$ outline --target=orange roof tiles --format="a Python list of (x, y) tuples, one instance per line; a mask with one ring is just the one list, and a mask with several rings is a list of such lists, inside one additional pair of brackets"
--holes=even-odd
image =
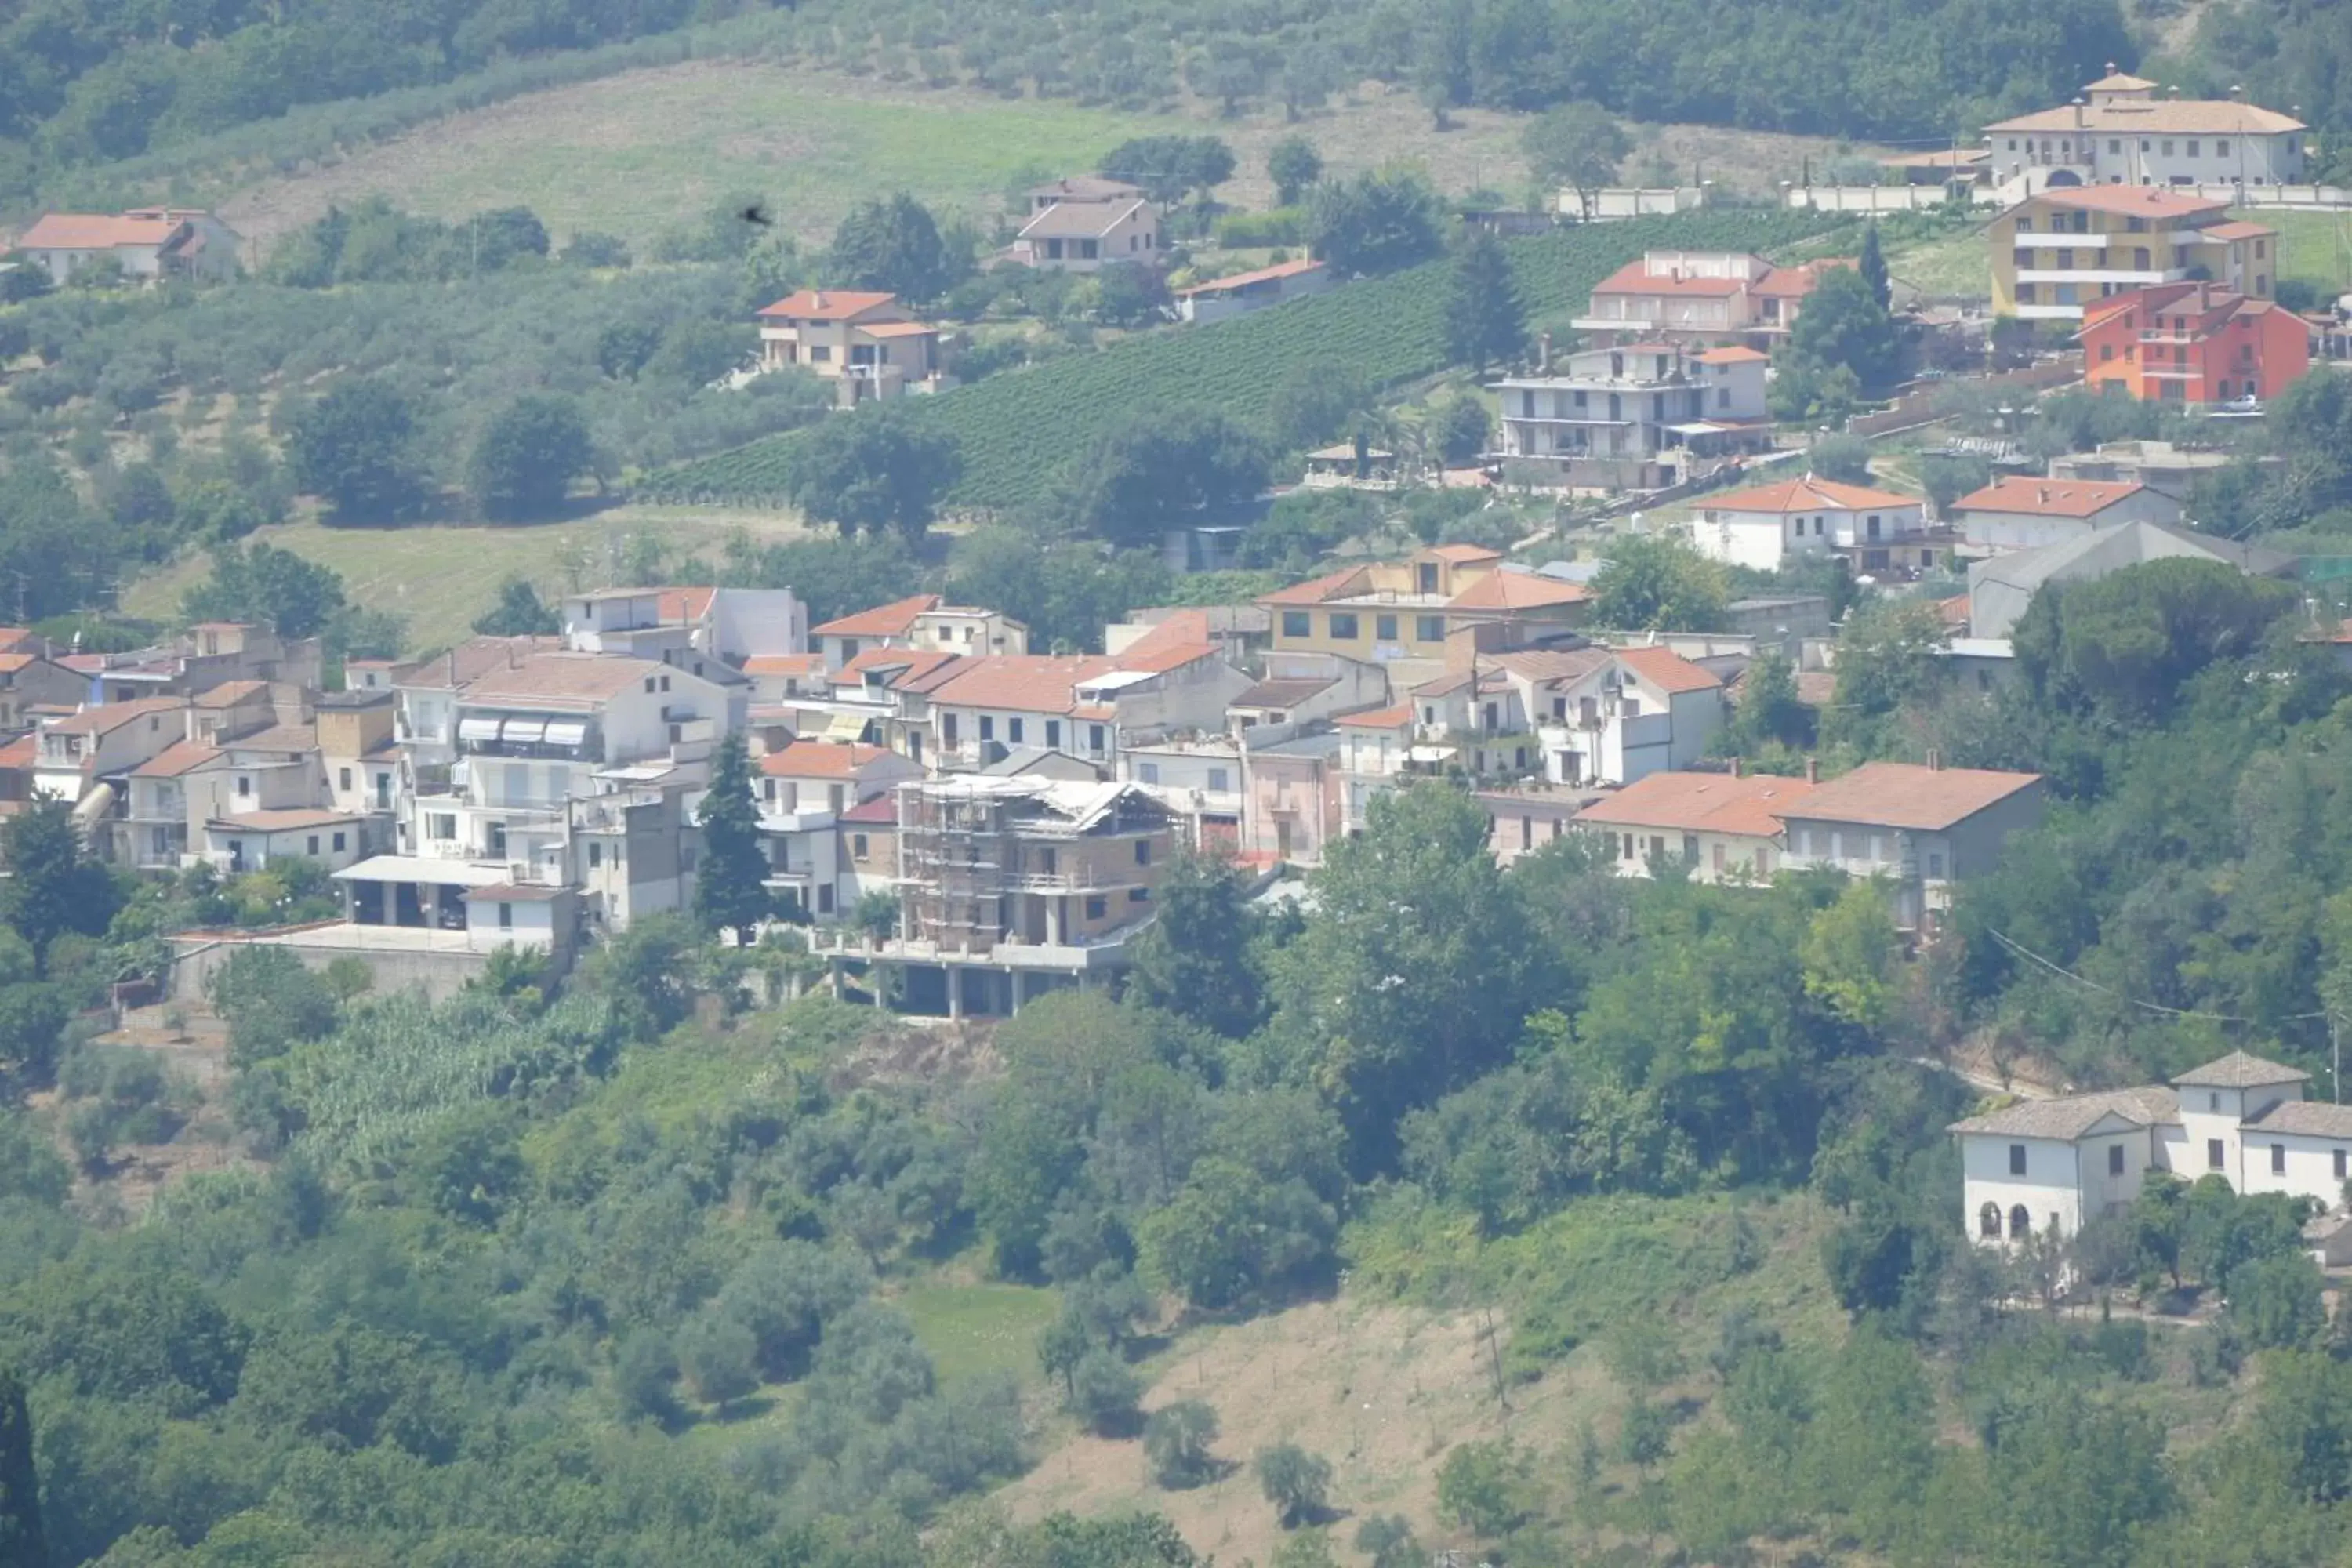
[(1277, 280), (1321, 270), (1327, 265), (1321, 261), (1302, 258), (1234, 274), (1175, 290), (1177, 297), (1189, 298), (1231, 291), (1259, 282)]
[(863, 826), (875, 825), (896, 826), (898, 821), (897, 805), (894, 796), (886, 793), (873, 797), (838, 814), (836, 819), (839, 823)]
[(1944, 830), (2041, 781), (2041, 774), (1962, 768), (1932, 768), (1916, 764), (1873, 762), (1811, 791), (1800, 807), (1785, 814), (1804, 818), (1922, 831)]
[(225, 758), (226, 752), (204, 742), (183, 740), (174, 742), (154, 756), (132, 770), (132, 776), (161, 777), (176, 777)]
[(1954, 502), (1956, 511), (1979, 510), (2085, 520), (2140, 492), (2145, 487), (2134, 481), (2054, 480), (2026, 476), (2000, 476), (1989, 485)]
[(805, 289), (797, 291), (756, 312), (759, 316), (813, 321), (844, 321), (896, 303), (895, 293)]
[(1583, 602), (1591, 595), (1583, 586), (1535, 574), (1497, 569), (1486, 574), (1445, 602), (1447, 611), (1519, 610), (1561, 606)]
[(919, 321), (899, 321), (896, 322), (862, 323), (856, 329), (871, 338), (887, 339), (938, 335), (940, 329), (930, 324)]
[(678, 672), (656, 660), (572, 652), (536, 652), (516, 667), (491, 668), (465, 689), (464, 700), (472, 705), (548, 707), (596, 707), (649, 679)]
[(0, 771), (21, 771), (34, 767), (37, 752), (37, 739), (30, 733), (12, 739), (0, 746)]
[(1430, 556), (1458, 564), (1503, 560), (1503, 552), (1489, 547), (1458, 542), (1433, 546), (1423, 552)]
[(862, 684), (866, 674), (887, 674), (882, 684), (896, 689), (922, 691), (937, 682), (929, 679), (956, 665), (963, 656), (949, 650), (885, 647), (864, 650), (843, 666), (837, 679)]
[(1772, 837), (1781, 832), (1781, 814), (1804, 800), (1817, 787), (1801, 779), (1764, 774), (1738, 776), (1722, 773), (1664, 772), (1650, 774), (1581, 809), (1575, 817), (1578, 823)]
[(1076, 705), (1076, 687), (1088, 680), (1120, 669), (1118, 661), (1100, 656), (993, 655), (961, 661), (963, 668), (930, 693), (936, 705), (1031, 712), (1070, 713)]
[(753, 655), (745, 659), (742, 668), (746, 674), (755, 676), (791, 676), (820, 673), (825, 668), (823, 654), (805, 653), (786, 655)]
[(1808, 475), (1703, 500), (1699, 504), (1706, 510), (1785, 514), (1792, 511), (1881, 510), (1921, 505), (1919, 498)]
[(185, 705), (180, 698), (152, 698), (85, 708), (47, 726), (50, 732), (92, 734), (106, 733), (142, 717), (160, 717), (167, 712), (175, 713), (183, 710)]
[(25, 250), (57, 249), (103, 249), (121, 246), (161, 245), (180, 226), (178, 220), (163, 217), (74, 214), (47, 214), (19, 237), (16, 247)]
[(1697, 363), (1710, 364), (1754, 363), (1769, 363), (1770, 355), (1756, 350), (1737, 345), (1706, 350), (1694, 356)]
[(1331, 721), (1338, 727), (1381, 729), (1401, 728), (1412, 722), (1413, 711), (1412, 705), (1408, 702), (1380, 709), (1358, 711), (1338, 716)]
[(2235, 220), (2206, 226), (2201, 232), (2209, 238), (2229, 241), (2276, 237), (2278, 230), (2264, 225), (2243, 220)]
[(1356, 584), (1365, 575), (1365, 569), (1359, 565), (1341, 569), (1315, 579), (1286, 587), (1260, 596), (1256, 602), (1265, 605), (1302, 605), (1320, 603)]
[(845, 637), (895, 637), (906, 635), (923, 614), (942, 605), (941, 596), (936, 594), (922, 594), (845, 616), (813, 627), (811, 635)]
[(1218, 650), (1212, 637), (1211, 619), (1204, 609), (1187, 609), (1173, 613), (1112, 658), (1120, 669), (1161, 673), (1204, 658), (1214, 657)]
[(802, 778), (853, 778), (875, 763), (897, 756), (887, 748), (877, 745), (804, 739), (796, 740), (779, 751), (770, 752), (761, 760), (761, 773), (770, 776)]
[(1617, 658), (1644, 680), (1673, 696), (1721, 688), (1722, 682), (1717, 676), (1666, 647), (1640, 647), (1617, 650)]
[(269, 682), (257, 679), (228, 680), (208, 689), (194, 699), (194, 707), (208, 710), (235, 706), (249, 699), (268, 696)]
[(1745, 279), (1722, 277), (1682, 277), (1651, 274), (1644, 260), (1637, 259), (1624, 265), (1591, 289), (1594, 298), (1606, 295), (1721, 297), (1737, 296), (1749, 287)]
[[(2180, 217), (2202, 212), (2225, 210), (2227, 201), (2179, 195), (2165, 187), (2104, 184), (2044, 190), (2038, 198), (2057, 206), (2139, 216)], [(2054, 240), (2063, 243), (2063, 237), (2052, 237)]]
[(664, 624), (676, 625), (698, 621), (709, 612), (718, 591), (715, 586), (668, 586), (656, 590), (658, 596), (657, 617)]

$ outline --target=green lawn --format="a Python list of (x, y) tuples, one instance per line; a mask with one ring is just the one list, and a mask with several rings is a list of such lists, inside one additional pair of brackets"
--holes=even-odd
[(2232, 214), (2276, 228), (2281, 233), (2278, 279), (2307, 281), (2329, 300), (2352, 288), (2352, 216), (2326, 212), (2289, 212), (2265, 206)]
[(919, 1344), (931, 1358), (943, 1383), (990, 1372), (1009, 1372), (1026, 1381), (1038, 1375), (1035, 1345), (1038, 1333), (1055, 1320), (1060, 1306), (1052, 1290), (1007, 1284), (925, 1285), (908, 1290), (896, 1301), (912, 1321)]
[(1890, 276), (1935, 298), (1990, 296), (1990, 250), (1986, 235), (1973, 228), (1902, 246), (1889, 247), (1886, 257)]
[[(253, 537), (330, 567), (342, 575), (347, 598), (367, 609), (388, 609), (407, 617), (407, 650), (413, 653), (446, 647), (469, 635), (472, 621), (493, 602), (500, 580), (517, 574), (534, 583), (543, 596), (570, 590), (576, 564), (579, 584), (593, 587), (617, 584), (634, 535), (653, 532), (671, 556), (698, 552), (712, 556), (732, 531), (740, 527), (761, 538), (798, 532), (796, 521), (776, 513), (666, 507), (625, 507), (574, 521), (509, 527), (423, 525), (403, 528), (331, 528), (310, 521), (261, 529)], [(208, 574), (208, 559), (197, 552), (137, 581), (122, 596), (122, 609), (131, 616), (171, 621), (187, 587)]]
[(444, 218), (509, 205), (528, 205), (559, 236), (584, 227), (617, 233), (639, 245), (739, 190), (765, 194), (786, 230), (809, 240), (824, 237), (856, 201), (903, 189), (946, 210), (996, 211), (1005, 184), (1025, 171), (1086, 169), (1125, 138), (1169, 130), (1200, 131), (1197, 121), (957, 91), (940, 93), (767, 67), (701, 61), (537, 93), (421, 128), (311, 174), (266, 180), (222, 204), (231, 222), (265, 238), (315, 216), (327, 205), (379, 190), (413, 210)]

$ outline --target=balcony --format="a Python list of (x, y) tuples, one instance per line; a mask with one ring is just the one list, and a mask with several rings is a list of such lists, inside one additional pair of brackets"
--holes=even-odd
[(2112, 284), (2138, 288), (2186, 279), (2189, 268), (2178, 268), (2159, 269), (2104, 268), (2020, 268), (2014, 279), (2021, 284)]

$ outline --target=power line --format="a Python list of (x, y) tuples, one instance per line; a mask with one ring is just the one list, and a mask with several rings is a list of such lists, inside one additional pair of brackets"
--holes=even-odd
[[(2263, 1026), (2268, 1020), (2189, 1009), (2178, 1008), (2129, 996), (2069, 969), (2023, 946), (1998, 929), (1987, 928), (1990, 934), (2008, 950), (2047, 971), (2123, 1003), (2164, 1016), (2249, 1026)], [(2275, 1021), (2282, 1023), (2326, 1018), (2331, 1016), (2327, 1010), (2321, 1010), (2287, 1016)]]

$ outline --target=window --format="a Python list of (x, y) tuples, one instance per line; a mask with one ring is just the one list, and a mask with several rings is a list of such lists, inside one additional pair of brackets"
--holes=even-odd
[(1157, 763), (1145, 762), (1138, 764), (1138, 774), (1139, 782), (1150, 784), (1160, 784), (1160, 771)]
[(252, 794), (250, 775), (237, 775), (236, 783), (236, 793), (240, 797), (248, 797)]
[(1421, 616), (1416, 618), (1416, 640), (1426, 643), (1444, 642), (1445, 635), (1444, 616)]
[(1025, 721), (1018, 716), (1008, 719), (1007, 727), (1008, 741), (1014, 745), (1024, 743), (1025, 737)]
[(2227, 158), (2230, 154), (2230, 142), (2226, 139), (2217, 139), (2214, 145), (2215, 157), (2220, 158)]
[(1207, 772), (1207, 787), (1210, 792), (1223, 793), (1230, 789), (1230, 774), (1227, 769), (1220, 767), (1212, 767)]
[(315, 858), (320, 852), (320, 836), (314, 834), (307, 837), (306, 845), (306, 854)]
[(2339, 1182), (2347, 1176), (2347, 1151), (2341, 1147), (2332, 1150), (2333, 1174)]
[(331, 849), (339, 853), (346, 849), (347, 844), (347, 834), (342, 831), (336, 831), (331, 837)]
[(2221, 1098), (2219, 1092), (2209, 1092), (2209, 1113), (2219, 1113), (2221, 1110)]
[(603, 847), (601, 842), (592, 840), (588, 847), (588, 865), (592, 869), (601, 867), (603, 858)]
[(646, 694), (653, 694), (656, 689), (655, 678), (649, 676), (645, 679), (643, 688)]
[(1374, 637), (1377, 641), (1392, 642), (1398, 639), (1399, 621), (1395, 615), (1381, 615), (1376, 616)]
[(2220, 1139), (2209, 1139), (2207, 1144), (2207, 1157), (2209, 1170), (2221, 1171), (2225, 1170), (2225, 1159), (2224, 1142)]
[(1105, 738), (1104, 727), (1098, 723), (1089, 726), (1088, 746), (1091, 752), (1098, 753), (1104, 749)]
[(1928, 874), (1931, 878), (1941, 879), (1945, 876), (1944, 855), (1940, 852), (1932, 852), (1927, 856), (1928, 867)]
[(339, 768), (339, 789), (347, 792), (353, 788), (352, 773), (349, 767)]
[(844, 809), (845, 802), (844, 794), (845, 786), (835, 784), (828, 786), (828, 809), (836, 814)]
[(979, 718), (979, 737), (981, 741), (987, 742), (994, 739), (994, 721), (992, 716), (983, 715)]
[(1045, 746), (1052, 749), (1058, 749), (1061, 744), (1061, 721), (1057, 720), (1046, 720), (1045, 727)]
[(2107, 1165), (2109, 1176), (2123, 1176), (2126, 1173), (2126, 1151), (2123, 1143), (2109, 1145)]
[(437, 840), (451, 840), (457, 837), (456, 815), (448, 813), (435, 813), (427, 816), (427, 837)]
[(2114, 356), (2114, 345), (2110, 343), (2103, 343), (2101, 346), (2100, 356), (2102, 363), (2113, 361)]
[(2284, 1143), (2274, 1142), (2270, 1145), (2271, 1169), (2273, 1174), (2284, 1175), (2286, 1169), (2286, 1149)]
[(2161, 154), (2168, 158), (2173, 156), (2175, 152), (2175, 145), (2173, 141), (2169, 139), (2164, 139), (2161, 143)]
[(1333, 640), (1355, 640), (1360, 635), (1358, 616), (1352, 613), (1335, 613), (1329, 616), (1328, 625), (1329, 636)]
[(867, 836), (862, 833), (852, 835), (852, 855), (854, 860), (864, 861), (869, 858), (869, 841)]
[(2200, 142), (2196, 139), (2190, 139), (2186, 142), (2185, 149), (2186, 156), (2192, 159), (2200, 156)]
[(500, 930), (510, 930), (513, 925), (513, 907), (509, 902), (500, 901), (498, 905), (498, 924)]
[(1311, 636), (1311, 618), (1307, 611), (1286, 610), (1282, 613), (1282, 635), (1286, 637), (1307, 637)]
[(1134, 846), (1134, 856), (1135, 863), (1139, 866), (1149, 866), (1151, 862), (1151, 847), (1149, 839), (1139, 839)]
[(2024, 1176), (2027, 1173), (2027, 1146), (2022, 1143), (2012, 1143), (2008, 1148), (2009, 1173), (2013, 1176)]
[(1982, 1205), (1979, 1215), (1979, 1229), (1981, 1237), (1989, 1239), (1998, 1239), (2001, 1234), (2001, 1217), (1999, 1205), (1989, 1202)]
[(1085, 917), (1090, 921), (1098, 921), (1107, 917), (1107, 900), (1099, 896), (1087, 897), (1085, 902)]
[(1138, 887), (1128, 890), (1127, 900), (1131, 904), (1149, 902), (1150, 895), (1150, 889)]
[(828, 883), (822, 883), (817, 886), (817, 911), (822, 914), (829, 914), (834, 912), (834, 887)]
[(941, 729), (943, 743), (950, 747), (957, 746), (959, 739), (958, 715), (952, 712), (942, 714), (941, 721)]
[(2110, 138), (2108, 143), (2108, 153), (2112, 155), (2119, 155), (2121, 152), (2121, 139)]

